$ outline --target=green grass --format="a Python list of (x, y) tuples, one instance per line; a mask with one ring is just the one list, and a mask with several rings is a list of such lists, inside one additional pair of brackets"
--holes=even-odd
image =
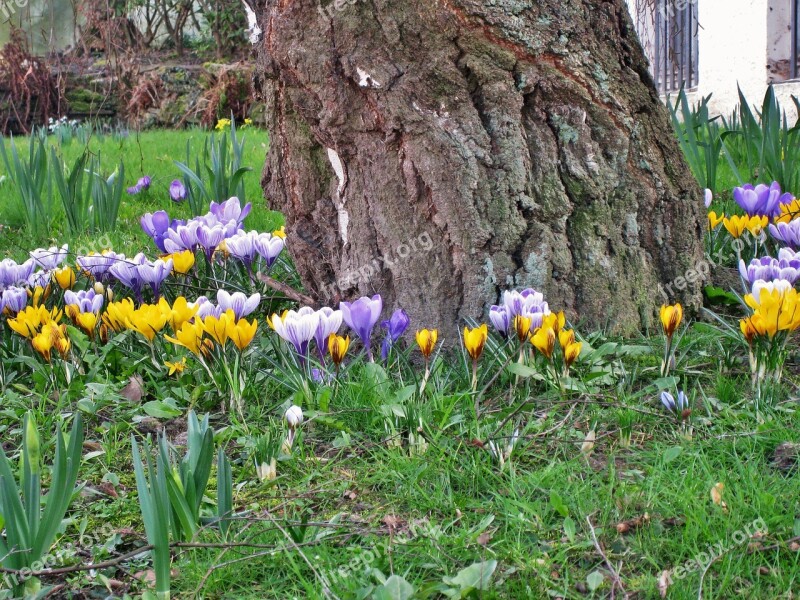
[[(481, 565), (497, 564), (484, 591), (463, 591), (466, 598), (611, 598), (613, 569), (630, 598), (660, 598), (659, 577), (699, 557), (703, 565), (672, 581), (667, 598), (790, 598), (800, 590), (800, 551), (791, 542), (800, 536), (800, 483), (797, 463), (782, 470), (773, 461), (774, 450), (785, 442), (798, 442), (797, 352), (792, 348), (776, 401), (755, 410), (745, 346), (706, 324), (690, 324), (680, 338), (673, 379), (663, 380), (659, 371), (664, 342), (660, 334), (635, 340), (616, 340), (597, 332), (578, 331), (586, 347), (573, 372), (576, 391), (560, 391), (538, 356), (534, 371), (519, 377), (505, 368), (506, 355), (516, 350), (495, 335), (481, 359), (478, 390), (503, 371), (478, 399), (470, 390), (471, 368), (461, 350), (436, 355), (424, 393), (419, 391), (422, 374), (417, 348), (403, 340), (386, 369), (366, 364), (355, 342), (337, 382), (315, 383), (295, 365), (284, 345), (263, 323), (268, 311), (260, 312), (257, 339), (243, 356), (245, 422), (223, 411), (229, 398), (217, 388), (222, 368), (213, 363), (210, 374), (191, 356), (184, 374), (170, 378), (161, 363), (183, 355), (159, 336), (152, 349), (129, 333), (97, 347), (71, 330), (74, 340), (86, 345), (68, 379), (59, 361), (46, 368), (27, 342), (0, 327), (0, 439), (10, 456), (19, 448), (21, 414), (34, 411), (48, 461), (53, 453), (47, 440), (60, 417), (83, 412), (87, 442), (79, 476), (85, 487), (75, 497), (54, 552), (60, 552), (59, 567), (103, 561), (143, 546), (144, 532), (131, 464), (130, 434), (142, 438), (163, 428), (175, 445), (183, 445), (187, 410), (207, 413), (233, 465), (235, 509), (241, 518), (232, 526), (234, 545), (225, 546), (213, 526), (203, 529), (197, 540), (206, 546), (174, 549), (173, 595), (182, 598), (459, 598), (461, 583)], [(182, 217), (187, 207), (172, 207), (165, 189), (178, 172), (171, 160), (184, 157), (186, 139), (201, 145), (204, 132), (147, 132), (120, 142), (109, 138), (91, 142), (109, 168), (123, 156), (131, 185), (143, 173), (154, 177), (150, 193), (125, 198), (118, 230), (109, 237), (114, 250), (130, 253), (153, 247), (137, 224), (141, 213), (166, 208)], [(152, 567), (144, 553), (96, 572), (43, 577), (43, 583), (63, 585), (62, 595), (135, 597), (148, 590), (137, 575)], [(281, 457), (275, 481), (258, 481), (250, 448), (291, 403), (301, 404), (307, 418), (291, 455)], [(270, 230), (280, 223), (280, 215), (265, 210), (258, 182), (267, 141), (266, 133), (249, 130), (253, 171), (247, 179), (247, 199), (255, 204), (247, 229)], [(45, 240), (33, 240), (21, 231), (3, 229), (2, 253), (23, 259), (29, 249), (47, 243), (91, 244), (88, 238), (69, 240), (60, 229)], [(659, 391), (678, 386), (689, 394), (693, 407), (691, 436), (660, 406)], [(503, 467), (488, 451), (489, 440), (504, 446), (515, 428), (521, 431), (519, 443)], [(0, 188), (0, 216), (15, 228), (13, 188), (7, 183)], [(412, 597), (379, 589), (389, 576), (402, 577), (414, 590)], [(634, 416), (630, 446), (623, 443), (620, 410)], [(215, 481), (210, 482), (205, 515), (214, 514)], [(581, 451), (590, 430), (597, 435), (591, 452)], [(409, 434), (425, 439), (425, 447), (410, 445)], [(711, 497), (719, 483), (723, 505)], [(753, 537), (755, 521), (766, 529)], [(416, 414), (411, 425), (400, 415)], [(74, 142), (65, 152), (81, 150)]]
[[(97, 251), (109, 246), (116, 251), (131, 254), (144, 250), (152, 254), (156, 249), (140, 229), (139, 220), (143, 213), (166, 209), (173, 218), (188, 218), (190, 214), (187, 204), (177, 205), (169, 199), (168, 188), (171, 180), (183, 178), (174, 161), (186, 161), (186, 143), (190, 143), (195, 153), (201, 152), (208, 134), (205, 130), (156, 131), (134, 132), (125, 137), (107, 135), (91, 137), (87, 146), (92, 153), (99, 154), (104, 173), (111, 174), (121, 159), (125, 164), (126, 187), (134, 185), (141, 176), (148, 175), (153, 179), (149, 190), (133, 196), (124, 194), (116, 230), (105, 239), (100, 236), (83, 235), (73, 240), (67, 233), (62, 210), (56, 191), (54, 199), (57, 208), (54, 228), (47, 237), (33, 238), (25, 232), (21, 237), (16, 231), (24, 224), (13, 183), (7, 178), (0, 186), (0, 223), (4, 226), (0, 233), (0, 256), (23, 260), (30, 249), (68, 242), (73, 252), (82, 249)], [(269, 140), (268, 134), (262, 130), (248, 128), (238, 132), (245, 135), (247, 164), (253, 169), (245, 177), (245, 191), (247, 200), (253, 203), (253, 210), (248, 220), (248, 227), (268, 232), (281, 225), (283, 220), (281, 215), (266, 208), (260, 180)], [(62, 149), (65, 161), (71, 165), (85, 147), (75, 138), (68, 145), (60, 146), (55, 136), (49, 136), (49, 143)], [(27, 138), (15, 140), (21, 154), (26, 156), (28, 144)], [(6, 174), (4, 164), (0, 160), (0, 178)]]

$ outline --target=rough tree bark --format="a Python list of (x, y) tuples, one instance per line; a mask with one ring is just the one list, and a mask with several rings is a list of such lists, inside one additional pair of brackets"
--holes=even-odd
[[(262, 181), (270, 206), (286, 214), (291, 253), (308, 291), (323, 303), (380, 292), (387, 307), (404, 306), (418, 326), (439, 326), (452, 335), (463, 318), (481, 319), (503, 289), (533, 287), (544, 292), (552, 307), (566, 309), (569, 316), (625, 333), (650, 325), (656, 308), (665, 300), (659, 284), (675, 280), (702, 260), (701, 196), (675, 142), (665, 109), (658, 99), (624, 0), (336, 0), (321, 7), (316, 0), (266, 0), (261, 9), (257, 86), (266, 104), (271, 142)], [(673, 288), (685, 306), (697, 306), (699, 290)]]

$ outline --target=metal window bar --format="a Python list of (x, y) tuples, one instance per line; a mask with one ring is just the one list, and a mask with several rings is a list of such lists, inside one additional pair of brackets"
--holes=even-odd
[[(656, 4), (655, 19), (655, 44), (653, 52), (653, 74), (658, 90), (663, 94), (679, 91), (683, 87), (688, 89), (698, 86), (698, 23), (697, 0), (693, 0), (683, 5), (680, 9), (676, 7), (676, 0), (658, 0)], [(796, 7), (800, 0), (792, 0)]]
[(790, 25), (792, 33), (791, 38), (790, 75), (791, 79), (798, 79), (798, 48), (800, 40), (800, 23), (798, 23), (798, 19), (800, 19), (800, 0), (792, 0), (791, 9), (791, 23)]

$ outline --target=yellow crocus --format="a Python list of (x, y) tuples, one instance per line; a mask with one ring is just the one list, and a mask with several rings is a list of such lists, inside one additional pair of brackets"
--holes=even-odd
[(328, 350), (332, 360), (337, 367), (343, 362), (350, 345), (350, 336), (343, 337), (336, 334), (331, 334), (328, 338)]
[(746, 227), (753, 236), (757, 236), (768, 226), (769, 222), (769, 218), (766, 216), (750, 216), (747, 221)]
[(683, 309), (681, 303), (677, 303), (674, 305), (662, 305), (660, 312), (660, 318), (664, 332), (667, 338), (671, 338), (682, 321), (683, 317)]
[(175, 337), (165, 336), (165, 340), (175, 344), (186, 348), (194, 354), (199, 355), (201, 350), (202, 340), (204, 331), (202, 323), (199, 320), (194, 323), (185, 322), (176, 333)]
[(94, 338), (94, 334), (97, 323), (97, 315), (92, 312), (87, 312), (85, 313), (77, 313), (74, 318), (75, 324), (85, 333), (91, 338)]
[(713, 231), (717, 227), (722, 223), (725, 218), (724, 212), (718, 216), (715, 211), (710, 211), (708, 214), (708, 218), (709, 230)]
[(164, 364), (169, 370), (168, 376), (171, 376), (177, 373), (179, 374), (183, 372), (187, 365), (185, 356), (181, 361), (174, 362), (166, 361), (165, 360)]
[(789, 204), (780, 204), (781, 211), (780, 215), (775, 219), (775, 223), (780, 222), (787, 223), (800, 216), (800, 199), (793, 199)]
[(168, 317), (161, 304), (144, 304), (133, 312), (126, 321), (126, 327), (131, 330), (138, 332), (151, 343), (154, 339), (156, 334), (162, 330), (167, 324)]
[(484, 349), (488, 336), (488, 328), (485, 323), (480, 326), (472, 329), (464, 328), (463, 336), (465, 347), (473, 361), (478, 361)]
[(430, 330), (424, 329), (416, 332), (415, 337), (417, 343), (426, 361), (429, 360), (438, 339), (438, 330), (436, 329)]
[(240, 319), (232, 326), (230, 333), (230, 338), (239, 351), (243, 351), (252, 341), (255, 335), (257, 328), (257, 321), (254, 319), (251, 323), (244, 319)]
[(725, 228), (733, 238), (739, 238), (748, 227), (749, 219), (745, 216), (735, 215), (729, 218), (724, 216), (723, 220), (723, 224)]
[(543, 326), (538, 329), (535, 334), (531, 336), (530, 340), (534, 347), (538, 349), (549, 361), (552, 357), (556, 339), (556, 330), (551, 326)]
[(106, 310), (102, 317), (103, 323), (111, 330), (117, 333), (123, 330), (127, 327), (126, 323), (131, 319), (135, 310), (133, 300), (127, 298), (120, 301), (114, 302), (110, 302), (107, 306)]
[(280, 228), (272, 232), (272, 235), (279, 238), (284, 239), (286, 238), (285, 226), (281, 226)]
[(235, 316), (233, 310), (229, 310), (217, 317), (213, 315), (207, 316), (202, 322), (204, 331), (220, 346), (224, 347), (231, 335), (235, 320)]
[(42, 302), (47, 300), (50, 294), (51, 290), (50, 284), (44, 287), (40, 286), (36, 286), (33, 290), (28, 290), (29, 297), (31, 298), (31, 302), (34, 307), (38, 307)]
[(532, 323), (532, 317), (522, 315), (514, 316), (513, 326), (520, 343), (524, 342), (529, 336)]
[(759, 298), (755, 299), (751, 293), (744, 298), (747, 305), (754, 310), (754, 314), (749, 318), (751, 328), (763, 336), (773, 337), (780, 331), (794, 331), (800, 327), (800, 297), (796, 289), (792, 288), (786, 291), (779, 289), (762, 289)]
[(36, 335), (31, 341), (33, 348), (49, 363), (51, 359), (51, 351), (53, 347), (54, 341), (51, 335), (43, 332)]
[(53, 271), (53, 278), (62, 290), (66, 290), (70, 289), (75, 285), (76, 279), (75, 271), (69, 266), (64, 267)]
[(190, 250), (184, 250), (184, 251), (171, 254), (164, 257), (165, 261), (169, 259), (173, 259), (173, 272), (183, 275), (187, 274), (195, 264), (195, 254)]
[(562, 347), (563, 351), (564, 363), (567, 370), (568, 370), (580, 354), (582, 347), (582, 342), (572, 342), (567, 345)]
[(170, 326), (173, 332), (177, 332), (182, 327), (184, 323), (195, 317), (199, 309), (199, 306), (188, 302), (184, 296), (178, 296), (170, 308), (169, 320)]
[(566, 349), (569, 345), (575, 342), (575, 335), (574, 330), (563, 330), (558, 333), (559, 344), (562, 349)]

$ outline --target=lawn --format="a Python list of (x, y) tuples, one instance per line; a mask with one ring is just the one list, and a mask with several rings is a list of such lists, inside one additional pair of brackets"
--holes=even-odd
[[(46, 307), (47, 317), (6, 312), (0, 331), (0, 442), (11, 463), (4, 473), (0, 457), (0, 522), (8, 547), (0, 546), (0, 598), (48, 589), (57, 597), (165, 597), (164, 580), (176, 598), (548, 598), (794, 598), (800, 589), (800, 499), (797, 341), (788, 325), (773, 338), (759, 333), (749, 347), (734, 317), (681, 318), (636, 339), (617, 339), (601, 331), (577, 331), (531, 306), (542, 327), (516, 320), (506, 336), (478, 330), (474, 341), (437, 340), (427, 361), (413, 337), (418, 323), (409, 323), (384, 360), (378, 348), (387, 330), (374, 323), (372, 363), (353, 330), (342, 324), (337, 333), (351, 335), (322, 360), (313, 341), (307, 358), (294, 350), (284, 324), (312, 317), (292, 313), (264, 322), (292, 304), (235, 261), (236, 246), (227, 237), (226, 250), (197, 251), (187, 275), (172, 273), (161, 286), (162, 304), (145, 288), (143, 307), (118, 301), (132, 292), (118, 280), (99, 277), (105, 298), (101, 316), (88, 325), (63, 309), (70, 299), (63, 287), (90, 290), (98, 283), (80, 271), (62, 287), (58, 271), (47, 296), (33, 291), (30, 303)], [(190, 218), (186, 204), (171, 203), (167, 190), (188, 142), (200, 149), (209, 133), (156, 131), (90, 140), (108, 174), (122, 158), (129, 186), (146, 174), (153, 179), (149, 190), (123, 198), (118, 225), (98, 246), (97, 234), (70, 239), (60, 213), (51, 234), (37, 239), (26, 232), (11, 180), (0, 186), (3, 256), (22, 262), (32, 248), (70, 243), (64, 264), (75, 266), (81, 248), (161, 255), (138, 222), (142, 214), (167, 208), (171, 217)], [(56, 488), (67, 467), (53, 467), (58, 429), (66, 432), (80, 415), (84, 436), (75, 492), (38, 557), (10, 542), (39, 520), (38, 501), (13, 512), (14, 478), (33, 478), (29, 466), (43, 464), (42, 489)], [(264, 131), (247, 130), (246, 200), (254, 204), (243, 229), (268, 233), (280, 226), (282, 216), (266, 209), (259, 183), (268, 137)], [(204, 294), (221, 306), (217, 288), (260, 294), (258, 306), (250, 315), (190, 315), (179, 324), (180, 302)], [(202, 446), (205, 459), (136, 472), (132, 439), (143, 453), (164, 434), (166, 462)], [(786, 340), (782, 377), (765, 376), (752, 385), (749, 348), (777, 347)], [(730, 191), (738, 181), (721, 167), (715, 210), (736, 211)], [(190, 412), (210, 416), (208, 438), (195, 448)], [(268, 271), (274, 278), (295, 283), (285, 251)], [(663, 391), (687, 393), (686, 410), (670, 411), (661, 400)], [(729, 249), (728, 225), (718, 225), (710, 245)], [(61, 148), (69, 162), (84, 148), (75, 140)], [(188, 491), (206, 458), (210, 478)], [(23, 334), (25, 321), (44, 337)], [(251, 341), (245, 330), (255, 319), (257, 328)], [(520, 344), (513, 328), (519, 322), (524, 334)], [(727, 307), (725, 312), (745, 316), (744, 309)], [(385, 319), (397, 308), (383, 305)]]

